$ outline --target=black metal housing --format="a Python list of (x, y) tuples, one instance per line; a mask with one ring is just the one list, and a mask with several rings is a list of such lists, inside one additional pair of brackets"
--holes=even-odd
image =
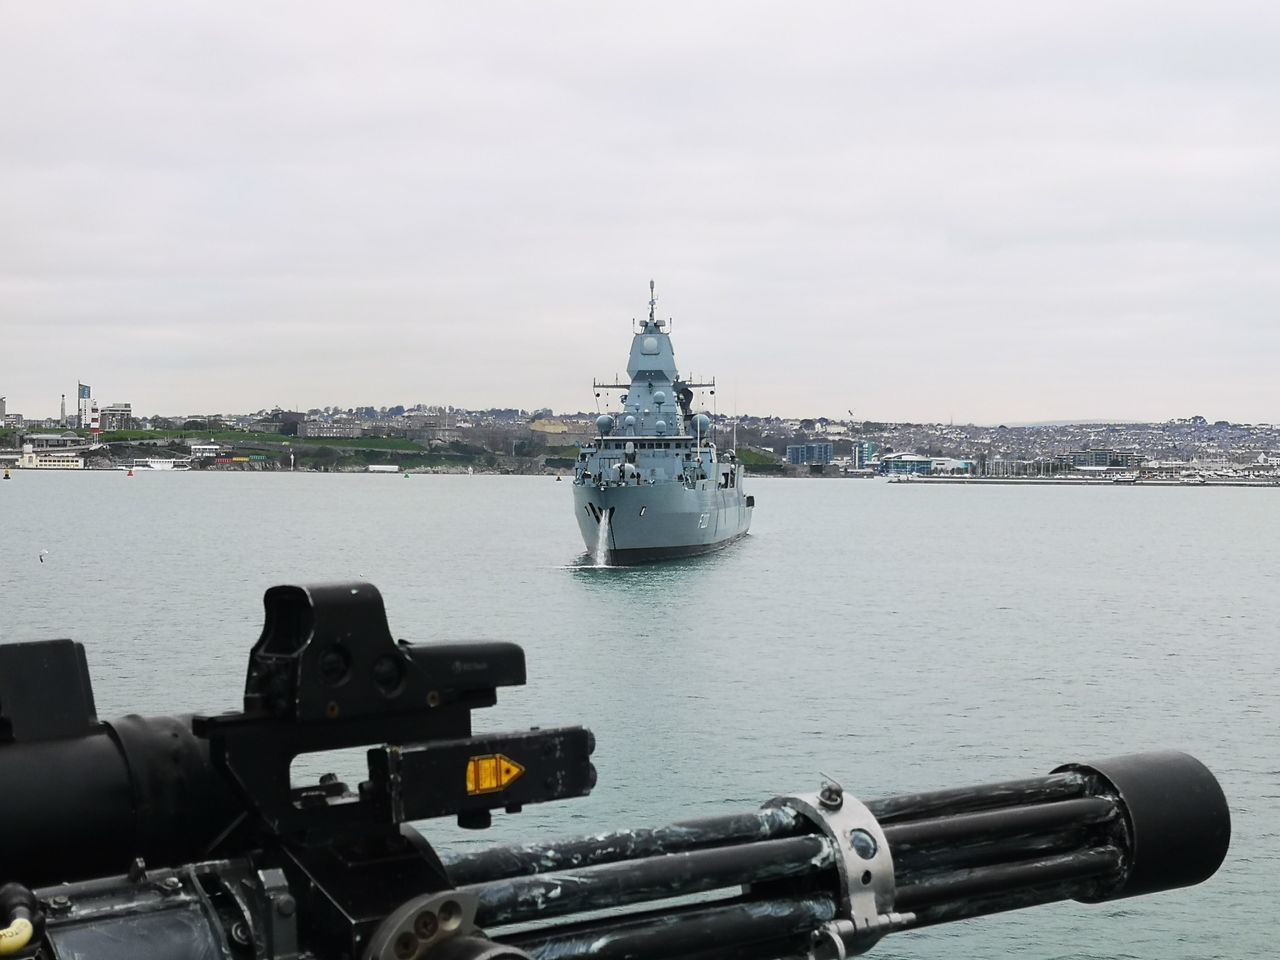
[(1130, 858), (1122, 883), (1098, 896), (1080, 898), (1095, 901), (1111, 900), (1197, 884), (1209, 878), (1224, 860), (1231, 837), (1231, 816), (1225, 796), (1214, 775), (1196, 758), (1178, 751), (1162, 751), (1119, 756), (1085, 764), (1074, 764), (1059, 768), (1102, 777), (1122, 803), (1130, 839)]
[(124, 717), (109, 723), (98, 721), (82, 645), (67, 639), (41, 642), (0, 645), (0, 778), (7, 786), (0, 794), (0, 861), (8, 879), (32, 885), (124, 872), (136, 857), (155, 863), (174, 864), (207, 856), (208, 849), (242, 812), (223, 778), (210, 763), (208, 745), (191, 734), (188, 717)]

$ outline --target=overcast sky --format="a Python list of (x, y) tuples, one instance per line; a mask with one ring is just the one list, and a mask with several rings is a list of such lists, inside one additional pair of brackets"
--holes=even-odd
[(130, 401), (138, 414), (418, 403), (592, 409), (591, 379), (624, 369), (632, 317), (641, 315), (654, 277), (682, 372), (718, 377), (720, 412), (992, 423), (1076, 418), (1280, 420), (1280, 3), (1108, 2), (553, 3), (79, 2), (0, 0), (0, 390), (12, 411), (43, 418), (84, 379), (101, 402)]

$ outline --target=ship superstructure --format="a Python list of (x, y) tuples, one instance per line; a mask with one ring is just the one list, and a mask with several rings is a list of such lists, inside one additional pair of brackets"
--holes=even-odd
[(623, 390), (619, 414), (602, 414), (597, 420), (598, 439), (581, 447), (576, 466), (573, 491), (576, 517), (587, 549), (600, 563), (623, 564), (693, 555), (718, 549), (747, 534), (755, 499), (744, 493), (745, 470), (733, 450), (720, 454), (711, 436), (711, 417), (693, 411), (694, 390), (714, 387), (714, 382), (698, 383), (680, 378), (670, 338), (670, 322), (656, 319), (652, 281), (649, 318), (634, 330), (625, 383), (592, 382), (595, 390)]

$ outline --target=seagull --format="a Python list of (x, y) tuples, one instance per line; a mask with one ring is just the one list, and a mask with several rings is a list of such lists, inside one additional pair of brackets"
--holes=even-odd
[(42, 549), (38, 556), (39, 562), (43, 563), (45, 562), (45, 558), (50, 552), (46, 549)]

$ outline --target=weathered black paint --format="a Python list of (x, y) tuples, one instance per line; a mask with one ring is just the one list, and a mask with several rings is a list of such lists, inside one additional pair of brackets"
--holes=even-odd
[(1035, 834), (1074, 825), (1101, 823), (1119, 816), (1118, 807), (1113, 801), (1099, 798), (1082, 798), (1052, 803), (1040, 803), (1004, 810), (990, 810), (895, 824), (884, 827), (886, 837), (896, 855), (901, 850), (932, 847), (952, 847), (959, 844), (972, 844), (996, 839)]
[(510, 877), (542, 873), (700, 849), (794, 836), (809, 830), (808, 824), (787, 808), (768, 808), (756, 811), (683, 821), (657, 828), (626, 830), (555, 842), (496, 847), (477, 852), (443, 857), (449, 877), (457, 886)]
[(1067, 772), (1041, 777), (1006, 781), (969, 787), (898, 795), (868, 802), (867, 807), (882, 825), (937, 815), (955, 815), (962, 812), (1068, 799), (1086, 795), (1087, 779), (1081, 773)]
[(1071, 896), (1081, 896), (1101, 880), (1118, 876), (1124, 867), (1124, 854), (1112, 846), (1013, 864), (957, 870), (938, 878), (907, 885), (898, 885), (895, 896), (895, 908), (900, 911), (911, 911), (948, 902), (983, 897), (998, 903), (1001, 896), (1008, 896), (1014, 904), (1025, 889), (1045, 885), (1063, 884), (1073, 880), (1079, 882)]
[(835, 855), (826, 837), (814, 835), (664, 855), (555, 873), (498, 880), (463, 888), (479, 897), (478, 923), (483, 927), (517, 923), (583, 911), (615, 908), (650, 901), (821, 872), (835, 865)]
[(726, 950), (740, 944), (775, 944), (778, 949), (770, 951), (773, 956), (785, 956), (807, 941), (808, 932), (836, 916), (835, 902), (826, 896), (755, 901), (737, 901), (729, 904), (649, 913), (626, 918), (581, 925), (568, 935), (537, 933), (501, 938), (528, 953), (537, 960), (667, 960), (714, 948)]

